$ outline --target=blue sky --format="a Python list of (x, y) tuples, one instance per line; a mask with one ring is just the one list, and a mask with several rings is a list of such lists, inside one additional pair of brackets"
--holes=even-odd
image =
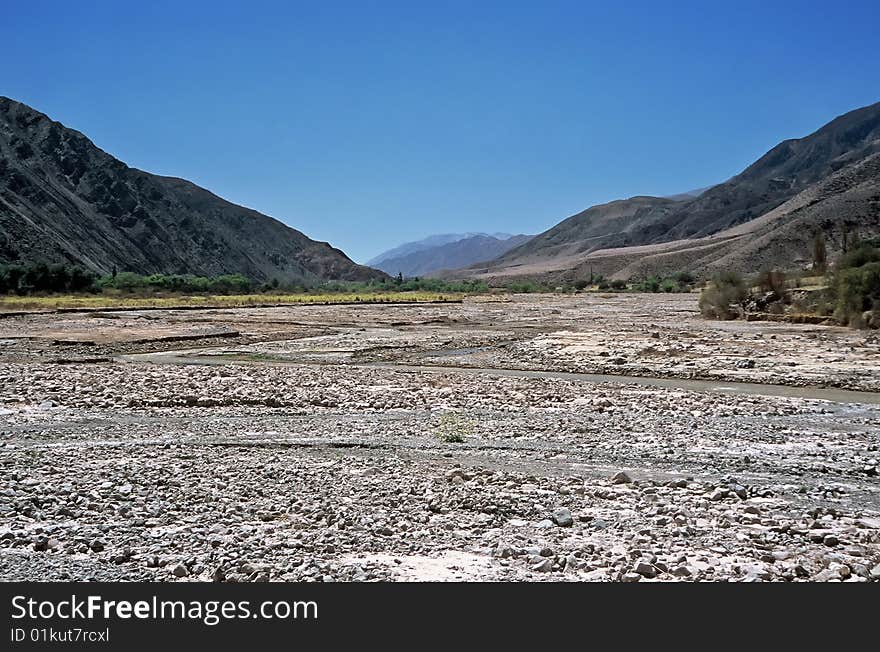
[(782, 139), (806, 135), (840, 113), (880, 100), (880, 3), (874, 2), (477, 2), (159, 2), (15, 2), (4, 5), (0, 93), (23, 101), (89, 136), (96, 144), (136, 168), (190, 179), (226, 198), (272, 215), (317, 239), (330, 241), (360, 262), (389, 247), (433, 233), (465, 231), (538, 232), (593, 204), (639, 194), (671, 194), (725, 180)]

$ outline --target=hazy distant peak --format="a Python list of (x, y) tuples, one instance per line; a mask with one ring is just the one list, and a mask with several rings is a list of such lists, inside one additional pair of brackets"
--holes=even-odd
[(374, 267), (379, 267), (382, 262), (393, 258), (397, 258), (435, 247), (463, 240), (477, 236), (491, 237), (500, 240), (508, 240), (514, 235), (506, 233), (499, 233), (489, 234), (481, 232), (469, 232), (463, 233), (434, 234), (416, 241), (407, 242), (381, 253), (365, 263)]
[(714, 185), (704, 187), (671, 195), (665, 196), (662, 198), (678, 201), (682, 201), (697, 198), (699, 197), (707, 191), (714, 187)]
[(375, 267), (392, 275), (401, 274), (406, 277), (429, 276), (439, 271), (461, 268), (477, 263), (491, 260), (528, 241), (533, 236), (525, 235), (493, 234), (477, 233), (449, 242), (423, 248), (399, 255), (384, 258), (377, 263), (373, 263)]

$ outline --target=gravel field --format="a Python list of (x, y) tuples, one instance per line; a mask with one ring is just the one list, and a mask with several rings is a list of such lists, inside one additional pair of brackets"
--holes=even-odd
[(704, 321), (696, 312), (696, 295), (627, 295), (477, 297), (460, 304), (315, 306), (219, 310), (166, 310), (15, 316), (0, 319), (0, 566), (1, 580), (303, 581), (449, 580), (556, 581), (880, 581), (880, 342), (876, 333), (781, 323)]

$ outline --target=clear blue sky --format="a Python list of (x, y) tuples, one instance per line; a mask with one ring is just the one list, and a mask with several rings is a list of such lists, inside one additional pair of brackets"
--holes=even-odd
[(401, 242), (434, 233), (465, 231), (539, 232), (588, 205), (638, 194), (671, 194), (725, 180), (784, 138), (803, 136), (842, 112), (880, 100), (880, 2), (552, 2), (257, 2), (43, 2), (31, 0), (4, 3), (0, 93), (24, 102), (85, 133), (101, 147), (131, 165), (151, 172), (188, 178), (226, 198), (277, 217), (314, 238), (329, 241), (360, 261)]

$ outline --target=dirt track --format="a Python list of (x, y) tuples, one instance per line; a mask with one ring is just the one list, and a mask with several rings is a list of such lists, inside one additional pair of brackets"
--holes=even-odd
[[(873, 580), (880, 574), (880, 499), (877, 474), (880, 449), (880, 343), (869, 333), (817, 326), (702, 321), (693, 295), (517, 296), (511, 301), (415, 306), (320, 306), (202, 311), (161, 311), (23, 316), (0, 320), (0, 464), (0, 577), (271, 580), (463, 579), (714, 580)], [(735, 381), (785, 385), (788, 390), (737, 385)], [(568, 377), (557, 372), (608, 374), (607, 378)], [(668, 379), (653, 384), (626, 375)]]

